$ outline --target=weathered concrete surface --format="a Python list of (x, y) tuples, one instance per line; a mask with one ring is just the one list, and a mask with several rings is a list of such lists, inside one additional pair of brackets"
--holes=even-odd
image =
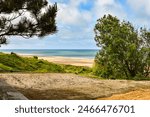
[(0, 79), (0, 100), (27, 100), (27, 98), (22, 94), (12, 87), (5, 82), (4, 80)]

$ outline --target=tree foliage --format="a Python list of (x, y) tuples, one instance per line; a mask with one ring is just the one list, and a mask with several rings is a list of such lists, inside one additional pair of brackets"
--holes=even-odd
[(27, 38), (29, 38), (35, 36), (42, 37), (51, 34), (55, 33), (57, 30), (56, 23), (55, 19), (57, 11), (57, 7), (56, 3), (53, 5), (49, 5), (47, 1), (48, 0), (0, 0), (0, 44), (4, 44), (7, 43), (7, 38), (10, 36), (21, 36)]
[(146, 28), (142, 28), (139, 30), (135, 29), (131, 23), (130, 22), (122, 21), (122, 22), (116, 17), (114, 17), (110, 15), (105, 16), (98, 20), (97, 19), (97, 23), (95, 26), (95, 41), (97, 42), (97, 46), (100, 47), (100, 50), (95, 57), (96, 67), (95, 73), (105, 78), (124, 78), (128, 79), (137, 77), (149, 77), (150, 73), (150, 33)]

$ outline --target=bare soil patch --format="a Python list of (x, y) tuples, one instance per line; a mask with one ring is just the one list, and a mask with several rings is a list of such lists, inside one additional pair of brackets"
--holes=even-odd
[(127, 93), (121, 94), (117, 94), (109, 97), (103, 98), (99, 98), (99, 100), (150, 100), (150, 89), (138, 89), (140, 90), (131, 91)]
[[(4, 82), (13, 87), (19, 91), (23, 94), (29, 99), (40, 100), (76, 100), (105, 99), (109, 99), (104, 97), (109, 97), (116, 94), (124, 94), (125, 92), (125, 96), (118, 99), (128, 99), (124, 97), (129, 97), (132, 96), (132, 99), (136, 99), (137, 96), (135, 92), (136, 91), (138, 90), (142, 97), (137, 99), (141, 99), (150, 99), (150, 92), (149, 94), (150, 88), (150, 81), (137, 81), (117, 80), (101, 80), (89, 78), (84, 77), (72, 74), (52, 73), (34, 73), (36, 74), (30, 73), (8, 73), (4, 74), (0, 74), (0, 82)], [(132, 94), (130, 93), (132, 90)]]

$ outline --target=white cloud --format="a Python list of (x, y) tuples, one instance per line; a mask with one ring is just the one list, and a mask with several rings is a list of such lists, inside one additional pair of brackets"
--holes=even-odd
[(150, 6), (150, 0), (127, 0), (128, 5), (129, 5), (134, 12), (134, 19), (131, 20), (135, 20), (133, 22), (137, 25), (149, 27), (150, 29), (150, 22), (149, 24), (150, 14), (150, 9), (149, 4)]
[(57, 21), (60, 22), (60, 23), (66, 25), (64, 24), (69, 25), (73, 25), (80, 26), (78, 25), (82, 26), (86, 25), (86, 23), (90, 22), (92, 18), (91, 13), (88, 11), (86, 11), (82, 10), (82, 11), (77, 7), (82, 3), (84, 3), (88, 1), (86, 0), (80, 0), (76, 1), (74, 0), (70, 0), (70, 2), (66, 3), (58, 3), (58, 10)]
[(106, 14), (110, 14), (118, 17), (121, 19), (126, 17), (126, 13), (124, 12), (123, 7), (120, 3), (115, 0), (95, 0), (95, 7), (93, 12), (96, 12), (96, 16), (99, 18)]
[(58, 12), (57, 21), (61, 23), (62, 24), (83, 26), (88, 24), (101, 17), (105, 14), (111, 14), (116, 16), (120, 18), (122, 18), (126, 17), (126, 15), (120, 3), (115, 0), (95, 0), (93, 1), (94, 5), (92, 9), (87, 11), (88, 10), (81, 10), (77, 7), (82, 3), (85, 3), (89, 1), (87, 0), (71, 0), (67, 3), (58, 3)]
[(82, 3), (86, 3), (88, 1), (86, 0), (70, 0), (70, 5), (72, 6), (76, 6), (76, 7), (80, 5)]
[[(59, 26), (58, 26), (60, 31), (57, 33), (59, 33), (58, 35), (61, 39), (61, 35), (64, 40), (65, 36), (67, 38), (78, 37), (82, 35), (82, 37), (84, 38), (83, 36), (87, 36), (85, 37), (86, 39), (89, 35), (91, 38), (94, 34), (93, 30), (97, 19), (101, 17), (105, 14), (110, 14), (120, 17), (118, 18), (123, 18), (125, 17), (125, 13), (122, 8), (122, 7), (119, 3), (114, 0), (94, 0), (93, 3), (94, 4), (92, 8), (93, 9), (88, 10), (80, 9), (78, 8), (81, 3), (85, 3), (84, 4), (88, 2), (88, 0), (70, 0), (70, 1), (62, 3), (58, 3), (58, 10), (57, 21)], [(74, 31), (73, 28), (77, 28), (77, 27), (79, 28)], [(66, 29), (69, 27), (70, 27), (70, 29)]]
[(114, 0), (96, 0), (97, 5), (103, 6), (108, 5), (114, 5), (115, 4)]
[(128, 4), (136, 11), (141, 12), (139, 13), (144, 13), (150, 16), (150, 9), (149, 4), (150, 6), (150, 0), (127, 0)]

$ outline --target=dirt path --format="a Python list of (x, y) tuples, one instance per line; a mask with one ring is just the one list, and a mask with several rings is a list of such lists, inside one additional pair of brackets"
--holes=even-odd
[[(0, 74), (0, 79), (1, 83), (2, 81), (15, 88), (22, 93), (29, 99), (54, 99), (52, 100), (59, 99), (63, 99), (61, 100), (70, 99), (97, 99), (99, 98), (104, 99), (104, 97), (109, 97), (113, 95), (114, 94), (119, 94), (126, 93), (130, 96), (130, 92), (129, 95), (127, 92), (133, 91), (132, 95), (132, 99), (136, 98), (137, 97), (134, 93), (134, 91), (139, 89), (142, 91), (138, 94), (143, 94), (141, 98), (145, 99), (146, 95), (147, 97), (146, 99), (150, 99), (150, 92), (149, 94), (150, 88), (150, 81), (136, 81), (116, 80), (100, 80), (83, 77), (77, 75), (71, 74), (50, 73), (46, 73), (42, 74), (43, 73), (35, 74), (28, 73), (24, 74), (19, 73), (7, 74), (9, 73), (5, 74)], [(144, 95), (143, 91), (147, 91), (148, 92)], [(119, 99), (124, 99), (124, 97), (120, 97)]]

